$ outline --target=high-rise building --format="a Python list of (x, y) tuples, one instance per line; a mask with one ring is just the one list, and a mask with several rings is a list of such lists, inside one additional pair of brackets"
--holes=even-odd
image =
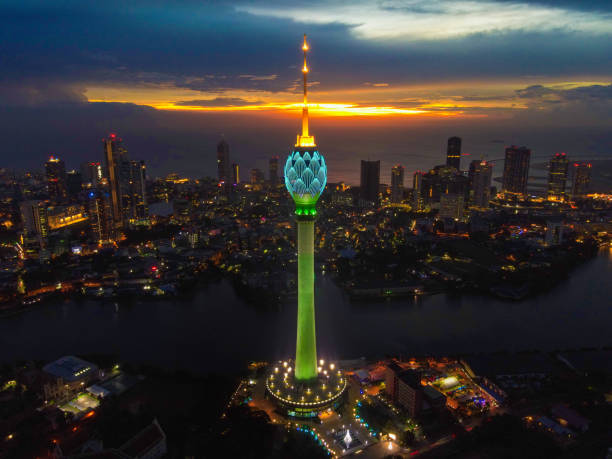
[(81, 164), (81, 173), (82, 179), (86, 187), (91, 187), (96, 188), (102, 180), (103, 176), (104, 176), (102, 167), (100, 162), (85, 162)]
[(146, 198), (146, 169), (144, 161), (129, 160), (127, 150), (123, 147), (121, 139), (114, 134), (110, 134), (108, 138), (103, 140), (106, 163), (106, 172), (110, 194), (111, 202), (110, 202), (113, 227), (117, 229), (133, 224), (144, 222), (148, 219), (148, 208)]
[(111, 200), (110, 193), (104, 190), (91, 190), (88, 194), (88, 209), (90, 228), (90, 235), (92, 240), (101, 243), (112, 239), (113, 229), (113, 221), (111, 213)]
[(416, 171), (413, 176), (413, 187), (412, 206), (414, 210), (419, 211), (423, 210), (424, 205), (422, 196), (421, 192), (423, 177), (423, 173), (420, 171)]
[(146, 168), (144, 160), (131, 160), (129, 163), (129, 179), (127, 188), (124, 192), (123, 207), (123, 214), (124, 220), (131, 223), (146, 222), (149, 218), (146, 191)]
[(391, 201), (394, 203), (399, 203), (403, 200), (404, 186), (404, 167), (400, 165), (397, 165), (392, 168), (391, 175)]
[(588, 194), (589, 192), (591, 174), (591, 170), (592, 164), (583, 162), (581, 163), (574, 163), (574, 172), (572, 192), (572, 196), (575, 198), (584, 196)]
[(458, 171), (454, 166), (439, 165), (421, 176), (420, 195), (424, 206), (435, 207), (440, 203), (441, 196), (450, 194), (464, 196), (463, 203), (465, 203), (469, 194), (468, 178)]
[(423, 389), (420, 383), (420, 376), (416, 371), (408, 369), (406, 371), (393, 361), (385, 368), (385, 389), (390, 399), (395, 403), (405, 408), (410, 416), (414, 417), (420, 413), (422, 407), (423, 397)]
[(569, 162), (565, 153), (556, 153), (551, 159), (549, 163), (548, 188), (548, 200), (561, 201), (565, 199), (565, 189), (568, 173)]
[(232, 166), (232, 181), (234, 185), (236, 185), (240, 183), (239, 169), (239, 164), (237, 163), (233, 163)]
[(231, 166), (229, 152), (229, 145), (225, 139), (222, 139), (217, 146), (217, 164), (218, 182), (228, 185), (230, 181), (230, 177), (232, 176), (230, 168)]
[(456, 193), (449, 194), (445, 193), (440, 196), (440, 203), (439, 218), (444, 219), (449, 218), (459, 220), (463, 218), (464, 204), (464, 194), (454, 194)]
[(63, 161), (57, 157), (51, 155), (49, 159), (45, 164), (48, 192), (51, 200), (58, 201), (66, 200), (68, 194), (67, 191), (66, 174), (65, 165)]
[(103, 139), (106, 173), (110, 193), (110, 204), (112, 219), (112, 225), (114, 230), (121, 228), (123, 224), (122, 203), (122, 184), (125, 174), (125, 163), (127, 163), (127, 150), (123, 147), (121, 139), (113, 133), (107, 138)]
[(259, 185), (263, 183), (264, 181), (264, 174), (262, 170), (257, 168), (253, 168), (250, 172), (250, 183), (253, 185)]
[(66, 173), (66, 182), (68, 194), (72, 196), (77, 196), (82, 189), (83, 182), (82, 175), (79, 171), (73, 170)]
[(446, 165), (454, 168), (460, 171), (461, 149), (461, 145), (462, 141), (460, 137), (449, 137), (447, 147), (447, 152)]
[(517, 194), (526, 194), (531, 151), (525, 147), (512, 146), (505, 149), (505, 155), (504, 168), (502, 182), (502, 191)]
[(266, 378), (266, 390), (276, 404), (290, 416), (304, 418), (314, 418), (322, 411), (339, 406), (345, 398), (347, 383), (346, 376), (333, 364), (327, 364), (322, 360), (317, 360), (314, 295), (314, 225), (317, 213), (316, 204), (326, 185), (327, 179), (327, 169), (325, 161), (308, 129), (307, 78), (308, 68), (306, 60), (308, 45), (304, 36), (303, 50), (304, 54), (303, 78), (304, 82), (304, 101), (302, 113), (302, 134), (298, 135), (296, 144), (286, 161), (284, 169), (285, 185), (295, 204), (295, 214), (297, 222), (297, 278), (298, 294), (296, 351), (294, 369), (289, 361), (279, 363)]
[(378, 204), (379, 200), (380, 178), (380, 161), (371, 161), (361, 160), (361, 167), (360, 194), (360, 200), (376, 205)]
[(279, 157), (275, 156), (269, 159), (269, 175), (270, 183), (273, 187), (277, 186), (279, 182), (278, 169), (278, 158)]
[(489, 207), (491, 190), (492, 168), (493, 164), (483, 160), (475, 160), (470, 163), (469, 173), (468, 177), (470, 186), (470, 204), (475, 207), (485, 209)]
[(43, 239), (47, 237), (49, 229), (48, 226), (47, 209), (42, 201), (31, 200), (29, 201), (20, 202), (20, 211), (24, 229), (25, 236), (38, 236)]

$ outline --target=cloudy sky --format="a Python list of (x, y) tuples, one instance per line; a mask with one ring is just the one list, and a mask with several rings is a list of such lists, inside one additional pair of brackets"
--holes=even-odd
[(605, 157), (612, 152), (612, 2), (589, 0), (524, 1), (488, 0), (215, 1), (175, 0), (138, 1), (4, 0), (0, 5), (0, 126), (2, 167), (39, 167), (50, 152), (63, 156), (70, 167), (101, 156), (100, 139), (112, 130), (122, 135), (132, 157), (147, 159), (152, 176), (175, 171), (195, 177), (214, 174), (214, 145), (223, 134), (230, 143), (232, 158), (246, 168), (263, 166), (267, 157), (288, 152), (299, 125), (301, 35), (307, 32), (311, 46), (310, 61), (312, 129), (329, 160), (331, 179), (356, 180), (359, 158), (381, 158), (384, 178), (392, 163), (402, 162), (409, 172), (440, 162), (446, 136), (462, 135), (466, 152), (476, 157), (498, 158), (505, 144), (527, 144), (541, 158), (561, 150), (575, 157)]

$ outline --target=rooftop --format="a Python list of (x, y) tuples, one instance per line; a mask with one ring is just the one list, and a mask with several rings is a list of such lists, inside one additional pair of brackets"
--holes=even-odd
[(95, 364), (91, 363), (74, 356), (64, 356), (55, 361), (48, 364), (43, 367), (43, 371), (57, 378), (61, 378), (65, 381), (70, 382), (78, 381), (84, 379), (92, 373), (96, 371), (98, 368)]

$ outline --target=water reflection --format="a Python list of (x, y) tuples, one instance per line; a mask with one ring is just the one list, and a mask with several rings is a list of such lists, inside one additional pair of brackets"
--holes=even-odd
[[(437, 295), (376, 303), (352, 303), (328, 276), (318, 276), (316, 301), (317, 307), (318, 350), (322, 356), (332, 359), (391, 354), (450, 354), (499, 350), (550, 349), (611, 345), (609, 330), (612, 323), (612, 310), (606, 290), (601, 287), (608, 283), (612, 272), (612, 249), (604, 249), (599, 257), (577, 268), (570, 278), (553, 291), (516, 303), (480, 296)], [(251, 359), (281, 359), (294, 352), (296, 308), (291, 304), (265, 310), (254, 308), (236, 296), (230, 284), (223, 281), (204, 288), (187, 300), (123, 303), (89, 301), (67, 301), (60, 304), (41, 306), (22, 314), (0, 319), (0, 361), (29, 358), (50, 360), (63, 354), (116, 353), (123, 360), (152, 363), (165, 366), (190, 368), (201, 371), (241, 369)]]

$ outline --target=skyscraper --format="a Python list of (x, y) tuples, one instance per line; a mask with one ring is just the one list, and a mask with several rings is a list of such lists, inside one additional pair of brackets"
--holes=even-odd
[(102, 179), (103, 177), (102, 165), (98, 162), (86, 162), (81, 164), (81, 172), (82, 178), (85, 184), (91, 185), (91, 187), (96, 188)]
[(492, 173), (492, 164), (483, 160), (475, 160), (470, 163), (469, 175), (470, 191), (470, 201), (471, 205), (478, 208), (485, 209), (489, 207)]
[(127, 160), (127, 150), (123, 147), (121, 139), (113, 133), (108, 138), (103, 139), (106, 173), (108, 181), (110, 194), (110, 203), (113, 231), (121, 228), (123, 224), (123, 219), (121, 205), (122, 190), (121, 189), (121, 176), (124, 175), (124, 167), (122, 167)]
[(403, 200), (404, 184), (404, 167), (398, 164), (392, 168), (391, 175), (391, 201), (394, 203), (399, 203)]
[(250, 172), (250, 183), (253, 185), (261, 185), (264, 181), (264, 174), (262, 170), (257, 168), (253, 168)]
[(589, 193), (590, 181), (590, 176), (592, 164), (583, 162), (581, 163), (574, 163), (574, 174), (572, 192), (572, 196), (575, 198), (584, 196)]
[(565, 188), (567, 179), (569, 162), (565, 153), (556, 153), (551, 159), (549, 163), (548, 188), (548, 200), (561, 201), (565, 199)]
[(308, 46), (305, 35), (302, 49), (304, 53), (303, 79), (304, 99), (302, 115), (302, 134), (297, 136), (297, 141), (293, 150), (287, 159), (284, 170), (285, 184), (296, 206), (295, 211), (297, 224), (298, 283), (297, 337), (296, 342), (295, 369), (291, 367), (290, 362), (281, 362), (266, 378), (266, 389), (275, 401), (289, 416), (313, 418), (321, 411), (335, 407), (342, 401), (347, 382), (341, 371), (332, 364), (324, 367), (324, 360), (317, 361), (314, 297), (314, 223), (317, 213), (316, 204), (327, 182), (327, 170), (325, 161), (308, 129), (307, 77), (308, 69), (306, 58)]
[(51, 155), (45, 164), (45, 168), (47, 181), (48, 193), (52, 201), (61, 201), (67, 199), (67, 185), (65, 165), (63, 161), (57, 157)]
[(112, 225), (115, 230), (134, 224), (145, 222), (148, 218), (148, 208), (146, 198), (146, 167), (144, 161), (129, 160), (127, 151), (122, 144), (122, 140), (114, 134), (110, 134), (108, 138), (103, 140), (106, 164), (106, 174), (108, 179)]
[(360, 194), (360, 200), (365, 201), (372, 204), (377, 205), (379, 201), (380, 177), (380, 161), (371, 161), (361, 160), (361, 167)]
[(421, 188), (422, 188), (423, 177), (423, 173), (420, 171), (416, 171), (413, 176), (413, 187), (412, 206), (414, 210), (419, 211), (423, 210), (424, 205), (423, 201)]
[(149, 218), (146, 191), (146, 169), (145, 162), (141, 160), (131, 160), (129, 163), (129, 180), (127, 188), (127, 199), (124, 197), (124, 203), (123, 214), (125, 219), (130, 222), (145, 222)]
[(448, 139), (447, 150), (447, 154), (446, 165), (454, 168), (460, 171), (461, 149), (461, 145), (462, 141), (460, 137), (451, 137)]
[(83, 181), (81, 172), (73, 170), (66, 173), (66, 183), (68, 194), (72, 196), (77, 196), (82, 189)]
[(517, 194), (525, 194), (527, 190), (527, 184), (529, 169), (531, 151), (525, 147), (512, 146), (505, 149), (505, 155), (504, 168), (502, 182), (502, 191)]
[(43, 202), (34, 200), (20, 202), (20, 210), (25, 236), (38, 236), (42, 239), (46, 238), (48, 234), (47, 209)]
[(240, 183), (239, 168), (239, 164), (237, 163), (233, 163), (232, 166), (232, 182), (235, 186), (236, 185)]
[(274, 187), (278, 184), (279, 180), (278, 179), (278, 158), (279, 157), (275, 156), (269, 159), (269, 176), (270, 184)]
[(113, 222), (111, 213), (110, 194), (104, 190), (91, 190), (88, 194), (88, 209), (91, 239), (99, 243), (105, 242), (112, 238), (112, 224)]
[(230, 179), (232, 175), (230, 169), (229, 145), (224, 138), (217, 144), (217, 164), (218, 180), (220, 183), (229, 184)]

